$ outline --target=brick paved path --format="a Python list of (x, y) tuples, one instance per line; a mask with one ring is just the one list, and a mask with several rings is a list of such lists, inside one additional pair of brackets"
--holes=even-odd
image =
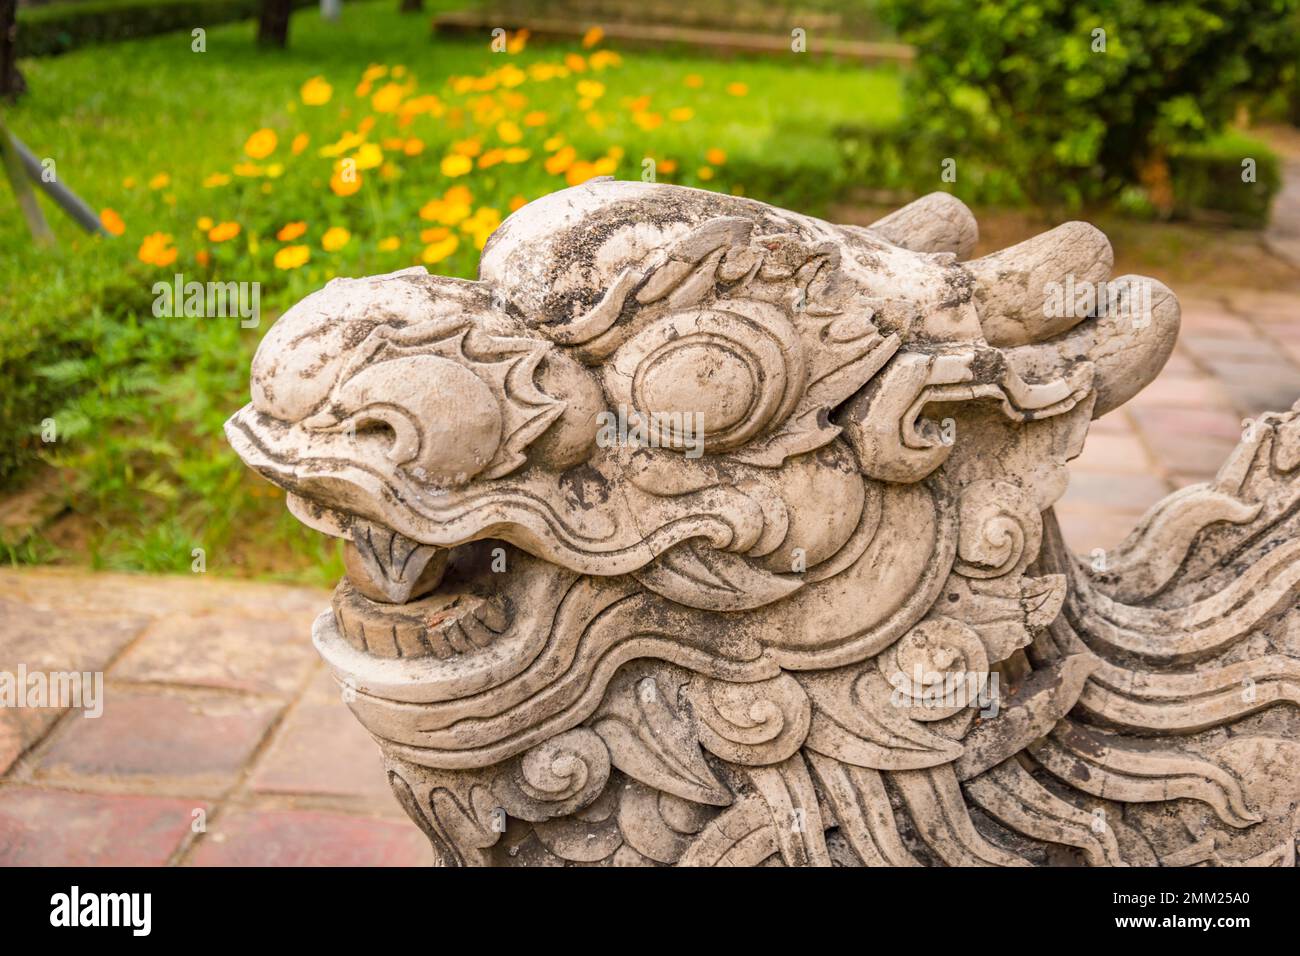
[[(205, 575), (159, 578), (54, 569), (0, 570), (0, 672), (15, 673), (20, 662), (32, 670), (105, 671), (108, 693), (102, 718), (49, 709), (0, 709), (0, 864), (279, 864), (424, 865), (432, 860), (425, 838), (402, 814), (383, 777), (377, 748), (349, 712), (309, 644), (310, 622), (329, 600), (323, 591), (227, 581)], [(1118, 544), (1147, 507), (1172, 489), (1211, 477), (1240, 436), (1243, 418), (1289, 407), (1300, 395), (1300, 293), (1179, 289), (1184, 324), (1177, 350), (1160, 378), (1127, 406), (1094, 423), (1085, 453), (1071, 465), (1071, 485), (1058, 509), (1068, 541), (1080, 553)]]
[(310, 622), (329, 601), (324, 591), (225, 581), (204, 575), (164, 578), (51, 569), (0, 570), (0, 671), (15, 673), (20, 662), (31, 671), (105, 671), (105, 705), (99, 719), (50, 708), (0, 709), (0, 865), (230, 865), (427, 865), (432, 859), (426, 839), (408, 820), (387, 788), (376, 746), (349, 712), (310, 644)]

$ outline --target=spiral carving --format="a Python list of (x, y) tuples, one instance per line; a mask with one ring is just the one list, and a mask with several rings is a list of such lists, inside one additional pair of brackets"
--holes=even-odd
[(1042, 536), (1042, 518), (1035, 504), (1019, 486), (1003, 481), (986, 480), (973, 483), (964, 492), (961, 499), (956, 571), (966, 577), (984, 579), (999, 577), (1024, 569), (1037, 556)]
[(988, 678), (989, 660), (983, 643), (975, 630), (952, 618), (938, 616), (922, 621), (879, 656), (878, 668), (893, 689), (894, 703), (906, 709), (907, 717), (924, 722), (943, 720), (972, 705)]
[(803, 689), (793, 677), (785, 673), (768, 680), (744, 684), (706, 679), (692, 682), (687, 689), (688, 698), (699, 721), (699, 740), (707, 750), (725, 759), (746, 766), (762, 766), (780, 762), (792, 755), (801, 745), (806, 737), (811, 719), (810, 703)]
[(493, 791), (509, 815), (534, 823), (571, 813), (589, 804), (604, 788), (610, 773), (610, 757), (607, 747), (596, 733), (586, 728), (576, 728), (549, 739), (516, 757), (497, 781)]

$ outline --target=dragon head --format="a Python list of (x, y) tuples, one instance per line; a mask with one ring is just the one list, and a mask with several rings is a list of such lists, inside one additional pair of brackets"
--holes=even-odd
[[(477, 282), (431, 276), (419, 269), (329, 284), (288, 310), (265, 336), (252, 365), (252, 401), (227, 423), (229, 441), (248, 464), (287, 491), (290, 510), (308, 525), (345, 540), (346, 576), (315, 632), (316, 645), (350, 693), (350, 706), (397, 766), (471, 775), (427, 787), (486, 787), (512, 817), (550, 820), (590, 803), (614, 766), (682, 799), (724, 806), (732, 794), (699, 759), (699, 745), (733, 765), (772, 765), (803, 747), (885, 770), (928, 768), (959, 759), (973, 713), (941, 710), (916, 718), (889, 708), (891, 686), (909, 700), (927, 691), (909, 675), (956, 669), (987, 676), (1059, 613), (1066, 577), (1035, 571), (1045, 512), (1066, 486), (1065, 462), (1080, 451), (1090, 419), (1119, 405), (1154, 376), (1171, 350), (1179, 324), (1177, 300), (1157, 282), (1122, 280), (1109, 295), (1110, 246), (1095, 228), (1074, 222), (989, 257), (968, 261), (977, 233), (970, 211), (946, 194), (928, 196), (867, 228), (838, 226), (748, 200), (679, 187), (600, 180), (544, 197), (514, 213), (487, 242)], [(650, 681), (694, 722), (679, 760), (666, 765), (612, 742), (627, 696)], [(494, 838), (481, 806), (464, 825), (488, 846)], [(1086, 677), (1075, 658), (1052, 686)], [(589, 786), (553, 775), (580, 764)], [(1090, 302), (1058, 293), (1092, 288)]]

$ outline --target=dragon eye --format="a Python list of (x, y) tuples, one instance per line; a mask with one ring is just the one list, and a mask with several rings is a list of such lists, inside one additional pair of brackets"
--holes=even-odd
[(614, 401), (629, 407), (629, 417), (636, 414), (662, 446), (682, 449), (696, 422), (702, 422), (705, 447), (715, 453), (737, 448), (765, 428), (785, 418), (802, 393), (805, 373), (799, 336), (781, 311), (757, 301), (723, 303), (721, 308), (673, 314), (645, 328), (619, 348), (605, 370), (606, 387)]

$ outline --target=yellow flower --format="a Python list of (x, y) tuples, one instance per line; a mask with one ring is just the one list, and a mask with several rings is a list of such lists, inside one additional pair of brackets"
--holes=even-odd
[(152, 177), (148, 183), (149, 188), (153, 190), (159, 190), (164, 189), (170, 184), (171, 180), (170, 176), (165, 172), (160, 172)]
[(122, 180), (122, 187), (129, 190), (135, 187), (136, 181), (134, 177), (127, 177)]
[(295, 221), (285, 224), (276, 234), (277, 240), (283, 242), (289, 242), (299, 238), (305, 234), (307, 227), (305, 221)]
[(502, 141), (507, 144), (517, 144), (523, 137), (523, 133), (519, 126), (514, 122), (507, 120), (498, 124), (497, 129), (497, 134)]
[(598, 174), (595, 165), (589, 162), (580, 160), (572, 164), (566, 171), (566, 182), (571, 186), (580, 185)]
[(706, 181), (711, 180), (714, 176), (714, 170), (708, 166), (701, 166), (697, 172), (698, 179)]
[(741, 97), (747, 95), (748, 91), (748, 86), (740, 82), (732, 82), (726, 86), (726, 92), (732, 96)]
[(203, 184), (204, 188), (215, 188), (227, 185), (232, 180), (229, 175), (222, 173), (212, 173), (204, 179)]
[(525, 126), (532, 127), (538, 127), (543, 125), (547, 122), (548, 116), (544, 111), (539, 111), (536, 110), (526, 113), (523, 119)]
[(564, 138), (562, 134), (557, 134), (548, 138), (543, 144), (543, 148), (548, 152), (553, 152), (561, 147), (564, 143)]
[(100, 214), (100, 221), (104, 229), (112, 236), (121, 236), (125, 230), (125, 223), (119, 214), (114, 210), (110, 208), (104, 208)]
[(214, 221), (210, 218), (212, 217), (205, 216), (198, 218), (196, 225), (199, 230), (206, 233), (206, 232), (214, 227)]
[(685, 75), (683, 82), (687, 87), (696, 89), (701, 88), (704, 84), (703, 78), (697, 74), (691, 74)]
[(557, 175), (563, 173), (570, 168), (576, 157), (576, 151), (570, 146), (565, 146), (545, 160), (544, 167), (546, 172), (552, 175)]
[(523, 147), (512, 147), (504, 151), (504, 161), (509, 164), (517, 164), (525, 162), (530, 158), (532, 152), (528, 149)]
[(442, 226), (421, 230), (420, 235), (421, 241), (427, 244), (440, 241), (448, 237), (451, 233), (449, 229)]
[(459, 244), (459, 238), (454, 235), (449, 235), (444, 239), (427, 245), (421, 255), (421, 259), (425, 264), (432, 265), (442, 261), (455, 252)]
[(234, 238), (239, 235), (241, 228), (239, 224), (234, 222), (222, 222), (211, 228), (208, 233), (208, 239), (215, 243), (223, 242)]
[[(266, 176), (270, 178), (278, 178), (284, 173), (284, 166), (280, 163), (270, 163), (265, 169)], [(264, 189), (269, 184), (263, 184)]]
[(394, 251), (400, 248), (401, 242), (397, 236), (389, 236), (380, 240), (377, 247), (382, 251)]
[(602, 83), (592, 80), (580, 80), (577, 84), (576, 88), (579, 95), (584, 98), (593, 100), (602, 97), (605, 92), (605, 87)]
[(308, 80), (301, 88), (300, 93), (303, 103), (310, 106), (319, 106), (328, 103), (332, 96), (333, 88), (322, 76), (317, 76)]
[(274, 265), (281, 270), (289, 270), (298, 268), (305, 264), (310, 258), (310, 248), (305, 245), (294, 245), (281, 248), (274, 255)]
[(374, 94), (371, 99), (372, 108), (378, 113), (388, 113), (395, 112), (405, 95), (406, 91), (400, 84), (390, 82), (381, 87)]
[(371, 82), (388, 74), (388, 66), (380, 64), (370, 64), (363, 73), (362, 78), (362, 82)]
[(634, 113), (633, 118), (635, 123), (644, 130), (649, 131), (653, 130), (662, 125), (663, 119), (661, 114), (653, 112), (643, 112)]
[(453, 178), (468, 173), (473, 167), (473, 161), (468, 156), (457, 154), (445, 156), (441, 162), (441, 171), (446, 177)]
[(608, 50), (599, 50), (592, 53), (589, 59), (589, 63), (592, 69), (598, 71), (602, 71), (608, 67), (615, 67), (621, 64), (621, 57), (615, 52)]
[(686, 122), (693, 118), (694, 114), (694, 110), (689, 107), (680, 107), (670, 110), (668, 114), (669, 119), (675, 122)]
[(174, 263), (177, 257), (177, 250), (171, 245), (173, 236), (159, 232), (155, 232), (146, 236), (142, 242), (137, 254), (140, 261), (160, 267), (166, 267)]
[(310, 142), (310, 138), (308, 134), (304, 133), (299, 133), (294, 138), (291, 144), (291, 151), (293, 155), (297, 155), (303, 152)]
[(476, 157), (481, 152), (482, 146), (479, 140), (475, 138), (470, 138), (463, 140), (457, 141), (452, 144), (452, 153), (458, 155), (469, 157)]
[(346, 228), (334, 226), (327, 230), (322, 237), (321, 244), (323, 249), (330, 252), (336, 251), (342, 248), (350, 241), (351, 234)]
[(247, 162), (240, 162), (233, 167), (233, 171), (237, 176), (244, 177), (258, 177), (264, 174), (264, 168), (257, 163)]
[(599, 43), (604, 38), (604, 30), (599, 26), (591, 26), (584, 34), (582, 38), (582, 46), (589, 49)]
[(383, 153), (379, 146), (373, 143), (363, 143), (355, 155), (356, 169), (361, 170), (375, 168), (381, 165), (383, 161)]
[(253, 159), (262, 159), (270, 155), (276, 148), (278, 141), (275, 132), (267, 128), (261, 128), (249, 137), (244, 146), (245, 153)]
[(727, 155), (724, 151), (718, 148), (712, 148), (706, 151), (705, 157), (707, 162), (712, 165), (717, 166), (723, 165), (726, 161)]
[(349, 196), (355, 193), (362, 187), (362, 177), (359, 171), (352, 170), (346, 174), (341, 166), (336, 168), (329, 182), (329, 188), (337, 195), (343, 197)]

